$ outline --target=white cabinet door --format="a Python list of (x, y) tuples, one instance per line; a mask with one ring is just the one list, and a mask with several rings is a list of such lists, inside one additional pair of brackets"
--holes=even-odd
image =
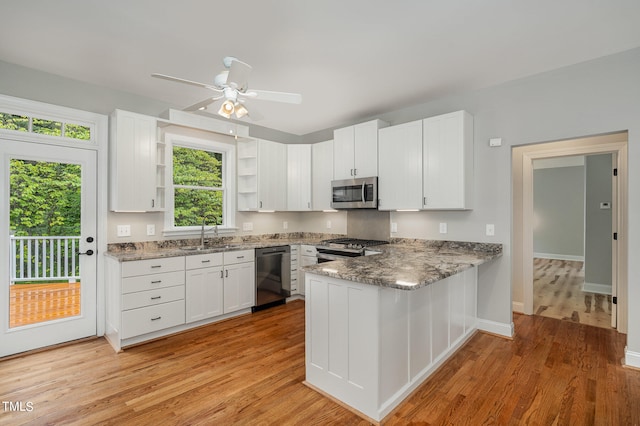
[(248, 262), (225, 266), (224, 277), (224, 314), (251, 307), (255, 305), (255, 262)]
[(258, 146), (258, 209), (267, 210), (276, 210), (281, 211), (286, 210), (287, 200), (287, 148), (285, 144), (277, 143), (259, 139)]
[(378, 129), (385, 126), (380, 120), (373, 120), (373, 121), (362, 123), (355, 126), (354, 135), (354, 147), (355, 151), (354, 160), (354, 176), (358, 178), (378, 176)]
[(464, 110), (431, 118), (423, 120), (423, 209), (471, 209), (473, 198), (473, 117)]
[(423, 124), (421, 120), (381, 129), (378, 136), (379, 157), (378, 184), (379, 210), (416, 209), (422, 208), (422, 132)]
[(157, 154), (157, 120), (151, 117), (120, 110), (116, 110), (111, 116), (110, 167), (110, 210), (124, 212), (131, 211), (157, 211), (162, 209), (161, 204), (156, 200)]
[(311, 145), (305, 144), (292, 144), (286, 145), (287, 151), (287, 210), (292, 211), (311, 211)]
[(217, 267), (212, 267), (189, 270), (186, 271), (186, 322), (189, 323), (217, 316), (223, 314), (223, 269), (221, 265)]
[(354, 138), (355, 130), (354, 126), (334, 130), (334, 171), (333, 175), (335, 180), (348, 179), (353, 178), (354, 159), (355, 151), (354, 145), (355, 143)]
[(357, 177), (372, 177), (378, 175), (378, 130), (388, 125), (379, 119), (367, 122), (341, 129), (334, 130), (334, 179), (349, 179)]
[(331, 210), (331, 181), (333, 178), (333, 164), (334, 160), (333, 153), (334, 145), (333, 140), (317, 143), (312, 145), (312, 207), (314, 211)]

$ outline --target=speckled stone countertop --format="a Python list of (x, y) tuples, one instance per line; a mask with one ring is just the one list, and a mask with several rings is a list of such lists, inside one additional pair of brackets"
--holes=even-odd
[(340, 237), (345, 235), (311, 233), (289, 233), (285, 234), (266, 234), (241, 237), (230, 237), (206, 238), (208, 242), (203, 250), (192, 250), (186, 248), (199, 246), (200, 239), (155, 241), (149, 242), (109, 244), (106, 255), (122, 262), (131, 261), (203, 254), (230, 251), (244, 250), (282, 245), (301, 244), (307, 244), (314, 245), (325, 239)]
[(405, 290), (413, 290), (423, 287), (452, 275), (502, 256), (502, 244), (442, 241), (406, 240), (394, 240), (388, 245), (374, 247), (382, 254), (340, 260), (304, 267), (303, 270), (310, 273), (342, 279), (361, 283)]

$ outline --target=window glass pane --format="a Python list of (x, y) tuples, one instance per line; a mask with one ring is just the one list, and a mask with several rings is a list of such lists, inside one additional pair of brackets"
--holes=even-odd
[(61, 136), (62, 123), (54, 121), (35, 118), (33, 119), (32, 131), (35, 133), (56, 136)]
[(206, 190), (179, 188), (175, 188), (174, 195), (174, 226), (201, 226), (204, 218), (206, 226), (223, 225), (223, 191), (215, 190)]
[(90, 127), (74, 124), (65, 123), (65, 137), (81, 140), (87, 141), (91, 139)]
[(173, 146), (173, 181), (174, 185), (202, 186), (207, 187), (221, 187), (223, 183), (222, 180), (222, 154), (218, 153), (176, 146)]
[(0, 128), (3, 129), (14, 130), (28, 132), (28, 127), (29, 121), (28, 117), (4, 113), (0, 113)]

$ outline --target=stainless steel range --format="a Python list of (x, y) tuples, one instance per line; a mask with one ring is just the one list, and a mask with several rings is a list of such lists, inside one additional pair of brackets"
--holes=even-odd
[(388, 241), (378, 240), (373, 240), (353, 238), (339, 238), (321, 241), (323, 242), (316, 246), (317, 252), (318, 263), (328, 262), (330, 261), (354, 257), (365, 256), (367, 250), (376, 246), (388, 244)]

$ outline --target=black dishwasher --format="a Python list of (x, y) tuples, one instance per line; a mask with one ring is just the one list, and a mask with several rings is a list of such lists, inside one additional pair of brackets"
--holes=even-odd
[(256, 304), (252, 309), (253, 312), (273, 306), (286, 303), (286, 298), (290, 296), (291, 274), (291, 263), (290, 246), (284, 245), (271, 247), (255, 249), (256, 299)]

